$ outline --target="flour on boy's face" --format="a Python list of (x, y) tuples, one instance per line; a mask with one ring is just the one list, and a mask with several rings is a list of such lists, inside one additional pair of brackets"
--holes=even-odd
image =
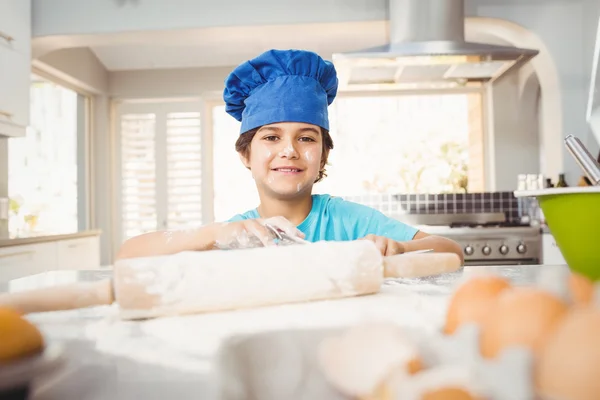
[(293, 197), (304, 191), (310, 190), (319, 173), (322, 148), (322, 140), (319, 127), (307, 123), (284, 122), (264, 126), (259, 129), (251, 142), (249, 159), (245, 160), (246, 165), (251, 169), (253, 177), (256, 181), (259, 190), (273, 196)]

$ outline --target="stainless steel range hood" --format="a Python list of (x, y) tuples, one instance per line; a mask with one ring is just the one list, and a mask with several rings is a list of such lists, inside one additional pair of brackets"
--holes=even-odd
[(333, 60), (340, 78), (340, 88), (347, 90), (424, 89), (439, 89), (463, 87), (479, 87), (495, 80), (510, 71), (523, 65), (538, 54), (537, 50), (495, 45), (466, 42), (464, 38), (464, 0), (389, 0), (389, 20), (390, 43), (383, 46), (352, 52), (333, 54)]

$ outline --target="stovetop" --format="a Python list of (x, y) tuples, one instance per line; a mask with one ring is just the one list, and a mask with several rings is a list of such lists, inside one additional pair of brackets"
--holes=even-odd
[(531, 225), (522, 223), (519, 221), (510, 222), (509, 220), (505, 222), (498, 222), (476, 223), (470, 223), (454, 222), (447, 225), (451, 228), (495, 228), (516, 227), (523, 227), (527, 228), (532, 226)]
[(420, 225), (416, 228), (426, 233), (452, 237), (457, 236), (495, 237), (502, 237), (519, 235), (524, 236), (536, 236), (541, 234), (539, 226), (516, 224), (485, 224), (471, 225), (465, 224), (455, 225)]

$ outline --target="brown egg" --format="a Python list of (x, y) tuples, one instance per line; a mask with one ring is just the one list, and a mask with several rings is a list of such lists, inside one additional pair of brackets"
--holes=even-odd
[(31, 323), (25, 319), (17, 312), (11, 309), (0, 307), (0, 363), (14, 361), (34, 354), (39, 352), (43, 349), (44, 343), (43, 338), (39, 330)]
[(425, 367), (422, 362), (422, 360), (418, 357), (414, 357), (416, 358), (410, 359), (406, 365), (406, 370), (409, 375), (413, 375), (425, 369)]
[(585, 305), (590, 304), (593, 298), (594, 294), (594, 285), (592, 281), (588, 278), (580, 274), (574, 272), (570, 274), (568, 283), (573, 302), (573, 304), (578, 305)]
[(550, 336), (540, 355), (535, 373), (536, 377), (536, 384), (540, 393), (551, 398), (562, 398), (572, 400), (600, 400), (600, 309), (592, 307), (574, 307), (558, 325), (556, 329)]
[(476, 397), (474, 397), (467, 391), (461, 388), (456, 387), (446, 387), (427, 392), (422, 395), (421, 400), (476, 400)]
[(446, 320), (444, 328), (444, 333), (449, 334), (453, 334), (459, 326), (463, 324), (473, 322), (481, 325), (489, 315), (489, 310), (492, 305), (500, 293), (511, 287), (510, 283), (504, 278), (497, 276), (482, 276), (472, 278), (458, 288), (451, 298), (446, 316)]
[(529, 287), (518, 287), (505, 292), (499, 296), (493, 308), (489, 310), (491, 316), (482, 327), (480, 339), (480, 350), (482, 355), (487, 358), (495, 358), (504, 348), (515, 345), (527, 347), (537, 355), (547, 339), (559, 322), (565, 315), (568, 309), (567, 304), (559, 298), (548, 292), (540, 289)]

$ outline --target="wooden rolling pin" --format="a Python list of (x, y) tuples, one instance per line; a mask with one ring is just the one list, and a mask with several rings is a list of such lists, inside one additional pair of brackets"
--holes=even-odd
[(383, 257), (372, 241), (360, 240), (343, 242), (320, 242), (303, 245), (279, 246), (225, 251), (185, 252), (164, 256), (124, 259), (115, 262), (113, 279), (89, 283), (79, 283), (0, 295), (0, 305), (12, 307), (24, 313), (74, 309), (117, 302), (124, 318), (143, 318), (192, 313), (216, 311), (372, 294), (378, 292), (385, 277), (416, 277), (454, 271), (462, 266), (459, 257), (452, 253), (405, 254)]

